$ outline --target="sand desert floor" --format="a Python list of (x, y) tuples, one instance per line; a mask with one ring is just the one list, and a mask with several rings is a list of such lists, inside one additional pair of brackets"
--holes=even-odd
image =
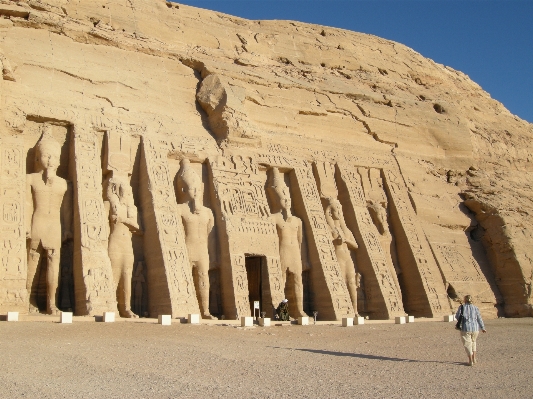
[(49, 322), (0, 322), (0, 398), (178, 398), (222, 397), (227, 398), (408, 398), (447, 398), (451, 397), (492, 398), (532, 398), (533, 318), (489, 320), (487, 324), (488, 333), (480, 336), (478, 343), (479, 363), (473, 367), (465, 366), (466, 357), (453, 323), (435, 322), (417, 322), (405, 325), (385, 324), (370, 324), (345, 328), (335, 325), (324, 325), (240, 328), (235, 326), (174, 324), (170, 327), (152, 323), (112, 323), (80, 322), (69, 325)]

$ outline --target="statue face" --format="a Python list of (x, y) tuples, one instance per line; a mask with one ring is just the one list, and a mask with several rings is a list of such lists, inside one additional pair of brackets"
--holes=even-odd
[(287, 187), (279, 188), (281, 187), (276, 187), (275, 192), (277, 193), (280, 203), (280, 207), (284, 210), (290, 210), (292, 205), (289, 189)]
[(188, 200), (201, 201), (202, 194), (202, 190), (201, 183), (198, 177), (194, 178), (188, 179), (189, 180), (184, 186), (183, 191), (185, 195)]
[(57, 170), (59, 163), (60, 154), (52, 148), (47, 148), (45, 147), (41, 149), (40, 154), (39, 160), (41, 164), (45, 169), (52, 170)]
[(336, 201), (332, 201), (331, 204), (331, 214), (334, 219), (340, 219), (343, 217), (342, 213), (342, 209), (340, 203)]

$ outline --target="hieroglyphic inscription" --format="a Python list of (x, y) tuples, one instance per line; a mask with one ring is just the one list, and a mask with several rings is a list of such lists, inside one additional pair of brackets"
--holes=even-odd
[(76, 286), (76, 312), (82, 314), (100, 314), (105, 311), (116, 311), (116, 296), (113, 288), (111, 263), (107, 251), (107, 240), (109, 235), (107, 218), (103, 202), (101, 181), (102, 175), (100, 153), (97, 137), (94, 132), (76, 128), (74, 134), (75, 180), (75, 204), (78, 217), (75, 221), (75, 240), (81, 243), (81, 249), (80, 253), (75, 252), (75, 263), (82, 266), (75, 272)]
[(245, 254), (237, 254), (231, 256), (231, 260), (234, 290), (235, 298), (236, 316), (248, 316), (250, 312), (250, 306), (248, 296), (248, 282), (245, 264)]
[(0, 280), (2, 287), (0, 294), (0, 302), (6, 310), (13, 311), (27, 311), (28, 305), (27, 301), (26, 278), (27, 273), (26, 266), (26, 244), (24, 212), (25, 185), (24, 172), (25, 158), (23, 152), (24, 144), (22, 138), (15, 137), (11, 138), (1, 138), (0, 145), (0, 248)]
[(319, 262), (322, 269), (326, 285), (331, 296), (331, 302), (333, 306), (334, 317), (338, 319), (347, 314), (353, 314), (354, 312), (346, 286), (340, 272), (340, 267), (338, 263), (331, 239), (331, 233), (326, 221), (315, 180), (312, 171), (311, 164), (304, 167), (298, 167), (294, 169), (297, 181), (303, 200), (307, 218), (309, 223), (310, 231), (317, 249)]
[(430, 245), (433, 250), (438, 263), (447, 281), (480, 282), (487, 282), (479, 266), (471, 254), (470, 248), (462, 248), (456, 245), (443, 243), (436, 243), (432, 242)]
[[(278, 237), (275, 225), (270, 219), (270, 211), (265, 192), (266, 174), (260, 172), (255, 159), (251, 157), (234, 156), (226, 157), (219, 156), (209, 160), (215, 192), (222, 218), (218, 222), (219, 228), (225, 229), (229, 240), (230, 265), (222, 265), (221, 271), (225, 278), (233, 284), (233, 295), (235, 302), (235, 312), (240, 316), (247, 316), (250, 312), (246, 271), (244, 264), (245, 260), (245, 253), (251, 253), (273, 257), (279, 257)], [(281, 271), (279, 261), (267, 263), (269, 281), (274, 282), (276, 278), (281, 279)], [(274, 267), (280, 268), (275, 271)]]
[[(148, 270), (157, 271), (159, 276), (165, 278), (170, 298), (161, 298), (162, 292), (151, 294), (151, 303), (155, 305), (159, 301), (170, 303), (170, 310), (174, 317), (178, 315), (185, 315), (189, 313), (200, 313), (193, 281), (192, 273), (186, 246), (185, 235), (182, 223), (178, 220), (176, 207), (177, 203), (172, 179), (170, 175), (167, 154), (160, 146), (158, 141), (143, 137), (143, 149), (144, 165), (147, 170), (141, 171), (147, 175), (148, 190), (151, 197), (149, 206), (153, 209), (144, 211), (145, 217), (152, 217), (156, 220), (145, 222), (147, 230), (145, 237), (153, 238), (149, 229), (154, 221), (160, 247), (160, 253), (162, 257), (162, 264), (148, 254), (152, 252), (146, 252)], [(144, 245), (155, 245), (153, 241)], [(148, 279), (150, 285), (150, 275)]]
[[(379, 289), (379, 293), (373, 292), (371, 283), (365, 286), (365, 292), (367, 296), (367, 301), (371, 304), (373, 297), (380, 295), (386, 304), (389, 318), (399, 315), (404, 313), (401, 294), (391, 274), (392, 268), (387, 265), (387, 260), (386, 255), (382, 247), (378, 236), (378, 232), (371, 218), (366, 205), (366, 201), (362, 185), (360, 176), (357, 169), (345, 164), (337, 164), (340, 175), (346, 186), (359, 230), (362, 238), (362, 242), (368, 255)], [(366, 281), (368, 281), (370, 276), (366, 276)]]
[(449, 312), (449, 306), (447, 303), (447, 298), (440, 272), (432, 255), (421, 226), (416, 218), (415, 213), (408, 198), (407, 189), (401, 176), (398, 171), (388, 169), (384, 169), (384, 176), (390, 199), (393, 203), (398, 215), (400, 221), (401, 227), (405, 233), (410, 250), (416, 263), (416, 268), (420, 276), (429, 305), (429, 311), (435, 316)]
[(282, 276), (280, 258), (276, 257), (266, 256), (266, 263), (268, 270), (268, 275), (272, 306), (275, 307), (284, 299), (284, 288), (286, 288), (282, 286)]

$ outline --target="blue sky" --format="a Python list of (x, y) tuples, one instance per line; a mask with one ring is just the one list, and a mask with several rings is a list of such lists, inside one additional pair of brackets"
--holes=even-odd
[(294, 20), (342, 28), (371, 34), (402, 43), (437, 62), (450, 66), (467, 74), (494, 98), (503, 103), (511, 112), (528, 121), (533, 123), (533, 0), (313, 0), (182, 0), (177, 3), (214, 10), (250, 19), (271, 19)]

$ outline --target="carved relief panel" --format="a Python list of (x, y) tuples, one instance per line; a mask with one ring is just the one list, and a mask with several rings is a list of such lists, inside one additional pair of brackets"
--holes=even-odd
[(74, 222), (74, 246), (81, 249), (74, 252), (74, 271), (76, 306), (76, 314), (87, 315), (101, 314), (105, 311), (116, 311), (116, 296), (114, 291), (111, 264), (107, 251), (107, 242), (109, 234), (109, 228), (107, 214), (103, 203), (101, 179), (102, 173), (101, 166), (100, 149), (95, 132), (76, 127), (73, 133), (74, 175), (75, 184), (74, 189), (75, 217)]
[(149, 313), (151, 317), (155, 317), (159, 314), (170, 314), (174, 317), (200, 312), (193, 281), (185, 240), (185, 235), (182, 223), (178, 220), (177, 205), (173, 182), (168, 166), (167, 153), (161, 146), (158, 140), (143, 137), (143, 144), (140, 179), (143, 216), (145, 231), (145, 256), (148, 272), (147, 278), (150, 301)]
[(23, 142), (21, 137), (2, 137), (0, 141), (0, 209), (1, 214), (0, 221), (0, 299), (1, 309), (12, 311), (27, 312), (28, 308), (28, 294), (26, 288), (27, 269), (26, 262), (26, 243), (24, 205), (25, 197), (25, 186)]
[(337, 320), (346, 315), (351, 315), (355, 314), (344, 279), (341, 275), (340, 269), (331, 239), (331, 232), (327, 224), (310, 163), (304, 167), (298, 167), (294, 169), (297, 184), (305, 209), (306, 226), (308, 230), (310, 246), (316, 248), (316, 256), (312, 261), (323, 274), (323, 287), (319, 287), (318, 278), (315, 278), (315, 291), (321, 290), (320, 296), (328, 295), (330, 297), (328, 301), (318, 301), (315, 305), (318, 311), (326, 317)]
[(384, 169), (384, 179), (389, 199), (392, 203), (393, 221), (393, 229), (397, 238), (399, 263), (402, 270), (402, 279), (406, 290), (404, 294), (406, 311), (415, 315), (436, 317), (451, 312), (440, 271), (432, 255), (423, 231), (408, 198), (407, 189), (399, 172), (394, 170)]
[(364, 275), (367, 311), (376, 317), (383, 318), (391, 318), (404, 314), (401, 291), (396, 279), (391, 260), (383, 249), (378, 230), (374, 224), (367, 208), (367, 200), (363, 188), (361, 176), (357, 169), (346, 164), (337, 164), (339, 179), (343, 182), (351, 209), (353, 209), (354, 222), (360, 238), (361, 252), (360, 259), (361, 267), (367, 271)]
[(283, 297), (283, 289), (280, 285), (281, 277), (281, 270), (279, 266), (279, 252), (276, 229), (275, 225), (270, 218), (270, 212), (265, 192), (266, 174), (251, 157), (233, 156), (225, 157), (219, 156), (209, 161), (217, 205), (216, 209), (222, 255), (227, 252), (229, 256), (221, 258), (221, 281), (223, 285), (223, 298), (224, 312), (227, 317), (250, 315), (250, 308), (248, 296), (248, 284), (245, 265), (245, 254), (263, 255), (267, 257), (266, 267), (271, 299), (274, 303), (262, 304), (262, 308), (266, 309), (271, 306), (276, 306)]

